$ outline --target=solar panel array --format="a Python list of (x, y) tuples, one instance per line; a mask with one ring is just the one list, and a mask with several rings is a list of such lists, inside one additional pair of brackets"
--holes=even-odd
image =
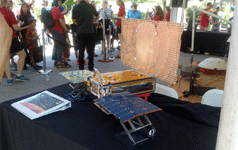
[(128, 92), (124, 92), (124, 93), (110, 95), (99, 99), (95, 100), (95, 104), (96, 103), (104, 108), (113, 114), (122, 121), (125, 122), (133, 118), (141, 115), (146, 114), (160, 110), (160, 108), (132, 94)]

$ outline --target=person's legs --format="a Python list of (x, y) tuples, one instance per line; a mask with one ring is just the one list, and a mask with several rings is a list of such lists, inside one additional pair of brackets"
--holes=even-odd
[[(57, 53), (56, 53), (58, 49), (58, 42), (54, 41), (53, 51), (52, 56), (52, 60), (55, 60), (56, 62), (57, 57)], [(57, 32), (59, 31), (53, 30), (51, 31), (50, 32), (53, 37), (53, 38), (57, 39)]]
[(9, 58), (6, 62), (5, 71), (7, 78), (8, 79), (12, 79), (10, 67), (10, 56)]
[(84, 57), (85, 45), (86, 47), (85, 42), (85, 35), (83, 34), (78, 34), (77, 36), (79, 48), (79, 70), (84, 70)]
[[(56, 66), (58, 66), (58, 68), (63, 68), (62, 63), (63, 61), (62, 56), (65, 45), (62, 45), (62, 43), (65, 43), (66, 45), (66, 41), (65, 38), (64, 33), (60, 33), (56, 30), (52, 30), (51, 33), (56, 41), (54, 41), (54, 47), (53, 51), (52, 60), (54, 60), (58, 63), (55, 63)], [(58, 41), (60, 42), (57, 42)]]
[[(121, 37), (121, 34), (119, 32), (118, 34), (118, 38), (120, 41)], [(117, 58), (121, 58), (121, 54), (119, 54), (115, 57)], [(120, 52), (119, 51), (119, 53), (120, 53)]]
[(94, 58), (95, 43), (95, 34), (87, 34), (86, 37), (86, 44), (88, 52), (88, 58), (89, 60), (88, 65), (88, 69), (91, 71), (93, 71), (94, 67), (94, 62), (93, 64)]
[(33, 67), (36, 67), (36, 64), (34, 58), (34, 50), (36, 49), (32, 48), (28, 48), (29, 52), (29, 56)]
[(62, 60), (62, 56), (64, 49), (65, 45), (60, 44), (63, 43), (67, 44), (66, 43), (66, 40), (64, 34), (62, 34), (57, 31), (58, 33), (57, 32), (58, 35), (56, 39), (62, 42), (60, 43), (56, 42), (58, 43), (58, 48), (56, 52), (57, 58), (56, 57), (57, 62), (62, 62), (60, 63), (64, 62)]
[(110, 37), (109, 35), (106, 35), (106, 40), (107, 50), (109, 50), (110, 46), (109, 44), (110, 42), (109, 43)]
[(26, 56), (26, 54), (24, 50), (24, 49), (16, 53), (19, 57), (19, 59), (17, 65), (17, 75), (22, 75), (22, 72), (25, 60)]

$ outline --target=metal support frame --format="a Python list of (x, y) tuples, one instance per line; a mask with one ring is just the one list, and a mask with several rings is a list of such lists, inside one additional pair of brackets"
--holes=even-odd
[[(150, 120), (149, 119), (146, 114), (143, 114), (144, 120), (145, 118), (146, 123), (144, 124), (139, 117), (139, 116), (135, 118), (133, 118), (137, 120), (137, 123), (136, 121), (132, 119), (128, 121), (129, 126), (130, 124), (131, 129), (128, 129), (124, 122), (122, 121), (120, 121), (120, 122), (122, 126), (125, 131), (126, 132), (122, 132), (122, 134), (127, 134), (127, 135), (129, 138), (133, 143), (135, 145), (149, 139), (149, 137), (147, 137), (139, 141), (135, 141), (135, 140), (131, 134), (136, 132), (142, 129), (145, 131), (143, 132), (146, 132), (145, 128), (149, 126), (152, 126), (152, 124)], [(136, 127), (137, 126), (139, 127)]]
[(49, 81), (49, 77), (50, 73), (54, 73), (53, 72), (52, 70), (46, 70), (46, 62), (45, 47), (45, 39), (44, 35), (45, 33), (45, 29), (42, 29), (42, 38), (43, 42), (42, 40), (43, 46), (42, 44), (43, 50), (43, 71), (36, 72), (39, 74), (46, 75), (46, 81)]
[[(74, 97), (74, 99), (79, 97), (79, 96), (86, 91), (82, 90), (78, 90), (81, 89), (82, 85), (83, 87), (85, 83), (83, 82), (76, 84), (76, 86), (74, 86), (70, 83), (69, 85), (73, 90), (70, 94), (73, 99)], [(73, 93), (78, 93), (76, 95)]]

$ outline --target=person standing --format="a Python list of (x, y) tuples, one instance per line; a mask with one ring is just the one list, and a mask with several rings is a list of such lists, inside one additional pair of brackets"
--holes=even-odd
[[(209, 15), (205, 14), (206, 13), (201, 13), (200, 27), (200, 31), (207, 31), (209, 24)], [(207, 3), (207, 8), (203, 10), (212, 12), (212, 8), (211, 10), (212, 7), (212, 3), (210, 2)]]
[(155, 21), (164, 21), (164, 14), (162, 8), (160, 6), (156, 6), (155, 11), (156, 9), (154, 17), (152, 20)]
[[(214, 17), (213, 16), (211, 20), (212, 26), (212, 31), (214, 31), (219, 32), (220, 30), (220, 23), (223, 21), (219, 21), (219, 19)], [(218, 14), (220, 10), (220, 6), (216, 6), (216, 8), (214, 12), (214, 14), (218, 16)]]
[[(113, 18), (113, 13), (112, 9), (109, 9), (108, 6), (108, 2), (106, 1), (104, 1), (104, 6), (103, 4), (105, 11), (105, 13), (103, 13), (103, 8), (99, 9), (98, 12), (100, 16), (101, 20), (103, 18), (103, 14), (104, 14), (105, 20), (105, 31), (106, 29), (105, 34), (106, 40), (105, 42), (107, 46), (108, 47), (106, 47), (108, 51), (110, 46), (109, 43), (110, 43), (109, 40), (110, 40), (109, 33), (109, 23), (113, 24), (111, 22), (112, 16)], [(101, 45), (101, 46), (103, 50), (103, 42)]]
[[(16, 81), (21, 81), (25, 82), (29, 81), (29, 79), (25, 77), (22, 73), (23, 68), (25, 60), (26, 54), (23, 48), (23, 46), (17, 37), (15, 33), (15, 31), (19, 31), (20, 29), (20, 27), (18, 25), (18, 21), (17, 21), (13, 12), (5, 7), (5, 0), (0, 0), (0, 12), (4, 17), (7, 23), (12, 30), (13, 31), (12, 38), (12, 43), (10, 49), (10, 54), (16, 54), (20, 57), (19, 58), (17, 66), (17, 74), (15, 78)], [(10, 55), (6, 64), (5, 71), (5, 72), (7, 76), (7, 82), (10, 86), (13, 82), (13, 79), (11, 75), (10, 66)]]
[(144, 19), (142, 18), (142, 14), (138, 9), (137, 11), (137, 6), (139, 6), (135, 3), (137, 2), (133, 2), (131, 6), (131, 10), (130, 8), (127, 13), (126, 18), (135, 19)]
[(168, 22), (170, 22), (170, 12), (171, 10), (169, 6), (167, 6), (166, 9), (166, 13), (165, 20)]
[[(125, 5), (123, 1), (124, 0), (118, 0), (116, 1), (117, 5), (121, 8), (119, 8), (118, 17), (115, 28), (116, 29), (118, 34), (118, 37), (121, 41), (121, 18), (125, 18), (126, 13), (125, 10)], [(117, 58), (121, 58), (121, 55), (120, 54), (115, 57)]]
[[(56, 41), (54, 41), (54, 46), (53, 51), (52, 60), (55, 60), (55, 62), (54, 64), (56, 68), (65, 68), (65, 66), (63, 62), (62, 56), (65, 45), (62, 45), (62, 43), (66, 44), (65, 32), (68, 32), (68, 30), (63, 19), (64, 19), (64, 15), (61, 13), (59, 8), (60, 4), (64, 2), (63, 0), (54, 0), (52, 4), (53, 7), (51, 11), (51, 14), (55, 22), (55, 26), (50, 29), (49, 32), (53, 35), (54, 39), (58, 40)], [(59, 41), (61, 42), (59, 43), (60, 42), (56, 42)]]
[(27, 68), (26, 64), (31, 64), (31, 61), (29, 57), (29, 53), (28, 53), (27, 49), (26, 45), (27, 47), (26, 33), (28, 26), (29, 28), (28, 22), (27, 24), (28, 19), (33, 18), (34, 18), (31, 13), (30, 11), (30, 7), (27, 3), (23, 3), (21, 6), (21, 11), (20, 15), (17, 15), (17, 21), (20, 22), (21, 26), (21, 31), (19, 32), (20, 38), (23, 44), (25, 52), (27, 55), (26, 59), (25, 60), (24, 69), (28, 69)]
[(87, 47), (89, 63), (88, 61), (88, 69), (91, 71), (95, 70), (94, 69), (94, 62), (93, 64), (94, 59), (95, 41), (95, 28), (93, 22), (94, 24), (94, 17), (95, 15), (98, 19), (99, 17), (99, 15), (95, 8), (84, 0), (79, 0), (79, 3), (74, 6), (72, 12), (72, 19), (74, 23), (78, 25), (77, 31), (76, 31), (78, 43), (79, 45), (79, 70), (84, 70), (84, 52), (86, 47)]

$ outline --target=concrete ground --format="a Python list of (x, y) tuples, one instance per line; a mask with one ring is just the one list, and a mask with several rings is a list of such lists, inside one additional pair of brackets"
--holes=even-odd
[[(50, 69), (54, 71), (50, 75), (50, 81), (46, 82), (46, 76), (37, 74), (36, 73), (32, 68), (28, 67), (29, 68), (28, 70), (24, 70), (23, 74), (31, 80), (28, 83), (16, 82), (10, 86), (6, 84), (6, 79), (3, 78), (1, 82), (0, 89), (0, 103), (9, 100), (21, 97), (26, 95), (44, 90), (67, 83), (69, 83), (70, 82), (58, 73), (67, 71), (78, 70), (78, 65), (76, 64), (76, 60), (73, 49), (71, 49), (71, 55), (70, 57), (71, 61), (69, 62), (72, 66), (72, 68), (64, 69), (57, 69), (55, 68), (52, 60), (51, 59), (52, 49), (53, 49), (51, 44), (50, 46), (46, 46), (46, 55), (47, 69)], [(101, 46), (97, 44), (95, 51), (99, 56), (100, 57), (95, 57), (94, 64), (95, 62), (95, 68), (97, 68), (100, 72), (104, 73), (107, 72), (120, 71), (130, 69), (129, 67), (122, 65), (120, 59), (115, 59), (113, 62), (107, 63), (98, 62), (98, 60), (103, 58), (103, 55), (101, 55)], [(191, 55), (182, 52), (181, 51), (180, 56), (179, 64), (185, 66), (189, 64)], [(194, 61), (201, 61), (212, 56), (202, 55), (194, 55)], [(158, 80), (160, 84), (166, 85), (169, 84), (163, 81), (159, 80)], [(115, 56), (119, 53), (117, 50), (114, 52), (114, 56)], [(12, 73), (16, 73), (16, 71), (12, 71)], [(87, 69), (87, 65), (86, 64), (85, 69)], [(18, 58), (16, 56), (16, 62)], [(43, 65), (41, 61), (40, 65)], [(87, 59), (87, 54), (86, 57)]]

